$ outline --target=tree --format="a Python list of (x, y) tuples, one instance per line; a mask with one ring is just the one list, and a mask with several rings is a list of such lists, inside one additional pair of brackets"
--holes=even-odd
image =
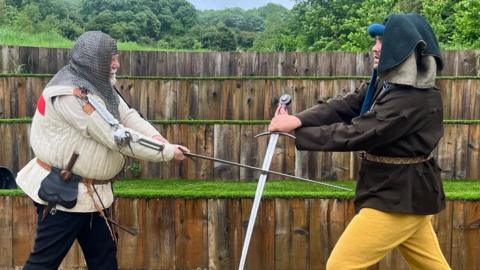
[(439, 42), (446, 45), (452, 43), (452, 38), (454, 31), (455, 27), (454, 6), (454, 1), (450, 0), (422, 0), (422, 12), (425, 17), (431, 25), (437, 37)]
[(355, 15), (345, 20), (345, 28), (352, 30), (343, 37), (344, 41), (340, 47), (342, 50), (351, 51), (359, 51), (368, 50), (371, 48), (373, 40), (368, 34), (367, 31), (368, 26), (373, 23), (382, 23), (386, 16), (388, 16), (396, 6), (397, 2), (396, 0), (386, 0), (382, 1), (372, 0), (364, 0), (361, 4), (355, 11)]
[(34, 3), (30, 3), (22, 7), (22, 8), (15, 20), (15, 28), (20, 31), (31, 32), (29, 33), (38, 32), (40, 31), (38, 23), (41, 21), (41, 16), (40, 11), (38, 5)]
[(14, 6), (7, 5), (5, 1), (4, 0), (0, 0), (0, 26), (7, 26), (12, 24), (15, 20), (18, 12)]
[(455, 13), (454, 11), (455, 29), (452, 38), (456, 45), (466, 46), (476, 48), (480, 48), (480, 2), (477, 0), (464, 0), (455, 4), (454, 7)]
[(284, 9), (286, 10), (280, 12), (276, 12), (266, 16), (265, 25), (265, 31), (258, 33), (253, 43), (253, 50), (260, 51), (295, 51), (297, 43), (294, 36), (289, 33), (289, 15), (288, 10)]
[(202, 45), (202, 48), (206, 48), (214, 50), (225, 51), (235, 51), (237, 48), (237, 43), (234, 32), (229, 28), (225, 26), (219, 26), (217, 27), (212, 27), (205, 29), (203, 33), (200, 35), (199, 39)]

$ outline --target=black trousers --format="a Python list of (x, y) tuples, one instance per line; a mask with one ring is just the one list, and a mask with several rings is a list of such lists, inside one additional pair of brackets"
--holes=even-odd
[(34, 247), (23, 269), (26, 270), (53, 270), (58, 268), (72, 245), (75, 239), (77, 239), (85, 257), (88, 269), (93, 270), (103, 270), (118, 269), (116, 254), (116, 245), (112, 238), (104, 219), (97, 213), (76, 213), (57, 211), (55, 215), (49, 214), (44, 221), (41, 221), (45, 205), (35, 204), (37, 209), (38, 221)]

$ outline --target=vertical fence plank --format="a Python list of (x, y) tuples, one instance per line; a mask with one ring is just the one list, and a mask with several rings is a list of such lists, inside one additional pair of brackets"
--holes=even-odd
[(316, 73), (314, 73), (318, 76), (331, 76), (333, 75), (334, 61), (332, 55), (334, 54), (327, 52), (321, 52), (317, 53), (317, 66)]
[(466, 172), (468, 140), (468, 125), (445, 125), (445, 135), (438, 147), (438, 161), (442, 174), (442, 178), (447, 179), (459, 179), (466, 178)]
[(356, 54), (356, 76), (370, 76), (372, 72), (373, 66), (373, 57), (371, 53), (372, 52), (361, 52)]
[[(188, 125), (188, 136), (186, 145), (192, 152), (207, 156), (212, 156), (214, 155), (213, 151), (214, 147), (213, 140), (213, 125)], [(213, 179), (213, 162), (208, 160), (200, 159), (196, 159), (195, 161), (187, 159), (186, 163), (188, 173), (187, 176), (188, 179)]]
[(3, 124), (5, 125), (0, 125), (0, 134), (2, 134), (2, 139), (3, 143), (0, 144), (0, 164), (8, 168), (12, 168), (15, 161), (14, 156), (11, 155), (16, 152), (14, 152), (14, 135), (12, 131), (12, 125), (11, 125)]
[(390, 252), (377, 264), (378, 268), (378, 270), (387, 270), (391, 269), (400, 270), (408, 270), (410, 269), (408, 265), (402, 256), (398, 249), (395, 248)]
[[(238, 162), (240, 158), (240, 125), (214, 125), (214, 156), (217, 158), (224, 159), (235, 162)], [(215, 162), (214, 165), (214, 179), (220, 179), (237, 180), (239, 177), (239, 168), (235, 166), (228, 165)]]
[(480, 257), (477, 255), (480, 254), (480, 245), (478, 245), (480, 238), (480, 229), (469, 228), (469, 226), (472, 222), (477, 221), (480, 216), (480, 206), (478, 202), (460, 201), (455, 201), (453, 204), (453, 221), (452, 244), (452, 250), (451, 265), (452, 269), (467, 270), (476, 270), (480, 269)]
[(263, 94), (267, 86), (267, 80), (257, 80), (255, 81), (249, 81), (252, 83), (245, 83), (247, 92), (244, 92), (244, 99), (246, 94), (248, 94), (247, 102), (248, 106), (248, 116), (243, 118), (244, 119), (254, 120), (269, 119), (264, 117), (265, 96)]
[(466, 110), (470, 110), (471, 119), (479, 119), (480, 117), (480, 83), (478, 80), (474, 80), (472, 83), (472, 89), (471, 87), (472, 94), (472, 98), (475, 99), (475, 107), (471, 108), (465, 108)]
[(480, 164), (480, 125), (472, 125), (468, 127), (469, 133), (468, 139), (467, 162), (467, 177), (470, 179), (480, 179), (480, 166), (477, 165)]
[(228, 234), (228, 240), (229, 246), (228, 255), (230, 263), (230, 269), (237, 269), (240, 262), (242, 247), (244, 239), (244, 227), (243, 218), (245, 215), (243, 208), (242, 199), (229, 199), (227, 202), (228, 211), (226, 216), (227, 220)]
[(24, 264), (30, 253), (33, 247), (33, 242), (37, 221), (37, 215), (30, 198), (26, 197), (12, 197), (12, 214), (12, 240), (14, 248), (12, 253), (13, 259), (13, 266), (20, 266)]
[(175, 265), (177, 269), (194, 269), (198, 268), (202, 269), (208, 267), (208, 239), (207, 202), (204, 200), (195, 200), (177, 199), (175, 213), (176, 220), (176, 225), (175, 229), (176, 235), (175, 251), (176, 255), (175, 260)]
[(458, 76), (458, 67), (459, 63), (458, 58), (458, 51), (452, 50), (448, 50), (450, 51), (443, 51), (442, 53), (442, 57), (444, 61), (444, 67), (440, 74), (445, 76), (449, 75), (454, 76)]
[(189, 96), (187, 82), (185, 81), (176, 81), (175, 83), (175, 87), (177, 90), (176, 115), (176, 119), (188, 119), (189, 117)]
[(442, 97), (443, 109), (443, 115), (444, 119), (454, 119), (451, 115), (451, 103), (450, 101), (453, 93), (451, 92), (453, 80), (437, 80), (436, 83), (437, 87), (441, 90), (440, 91)]
[(454, 201), (446, 201), (446, 206), (444, 210), (434, 216), (432, 220), (432, 225), (437, 235), (439, 242), (440, 247), (446, 259), (450, 263), (452, 259), (452, 237), (453, 225), (452, 221), (453, 215), (453, 209)]
[(309, 223), (309, 246), (310, 244), (309, 265), (310, 269), (324, 269), (329, 256), (345, 227), (345, 212), (346, 202), (338, 200), (313, 199), (310, 200)]
[(220, 116), (224, 119), (229, 119), (227, 120), (235, 119), (239, 119), (240, 115), (240, 111), (242, 108), (241, 104), (242, 96), (242, 85), (243, 81), (239, 81), (227, 80), (228, 81), (223, 81), (223, 83), (220, 95)]
[[(287, 265), (281, 267), (277, 267), (277, 269), (293, 269), (298, 267), (300, 269), (308, 269), (308, 261), (310, 257), (309, 248), (309, 235), (310, 231), (309, 224), (309, 201), (302, 199), (294, 199), (290, 201), (291, 213), (290, 230), (289, 234), (291, 239), (289, 249), (292, 255), (288, 256), (289, 260)], [(277, 209), (277, 213), (284, 210), (276, 208)], [(280, 246), (278, 244), (278, 248), (285, 248)]]
[(146, 201), (143, 199), (132, 199), (118, 198), (114, 205), (114, 217), (118, 223), (137, 230), (138, 234), (136, 236), (132, 236), (122, 230), (118, 230), (119, 237), (118, 246), (122, 247), (117, 250), (118, 265), (122, 268), (143, 268), (145, 265), (145, 247), (148, 240), (145, 229)]
[(225, 200), (209, 199), (208, 204), (208, 263), (209, 261), (208, 269), (232, 269), (234, 266), (229, 255), (229, 251), (230, 247), (228, 231), (229, 227), (228, 212), (227, 203)]
[(458, 51), (458, 55), (459, 67), (458, 73), (463, 75), (464, 76), (478, 76), (479, 69), (478, 68), (478, 61), (479, 57), (478, 50), (460, 50), (462, 51)]
[[(240, 146), (242, 146), (240, 149), (240, 163), (252, 166), (261, 167), (265, 153), (266, 146), (263, 138), (254, 138), (255, 135), (259, 134), (265, 130), (265, 126), (255, 125), (250, 126), (244, 125), (241, 128)], [(259, 173), (250, 169), (240, 168), (239, 179), (244, 180), (249, 180), (258, 179)]]
[(8, 98), (7, 100), (7, 95), (8, 91), (10, 91), (8, 87), (7, 80), (10, 78), (7, 78), (3, 77), (5, 78), (0, 78), (0, 118), (7, 118), (6, 116), (6, 112), (7, 102), (9, 102)]
[(292, 269), (292, 258), (293, 253), (292, 240), (291, 234), (292, 210), (290, 206), (290, 201), (285, 199), (275, 199), (275, 269), (281, 270), (284, 269)]
[(148, 269), (175, 269), (175, 199), (151, 199), (146, 202), (146, 211), (145, 215), (146, 219), (145, 224), (145, 233), (146, 237), (145, 248), (145, 267)]
[(13, 268), (13, 258), (14, 248), (17, 247), (13, 245), (13, 220), (12, 197), (8, 196), (0, 196), (0, 240), (0, 254), (3, 254), (0, 257), (0, 269), (8, 269)]
[[(245, 265), (245, 269), (253, 270), (256, 269), (272, 269), (276, 263), (275, 261), (276, 233), (275, 225), (276, 221), (275, 209), (276, 205), (276, 200), (266, 199), (261, 201), (253, 230)], [(242, 225), (243, 229), (242, 240), (242, 247), (244, 241), (253, 202), (253, 199), (241, 199), (242, 207)]]
[(77, 241), (74, 241), (73, 245), (72, 246), (65, 257), (60, 266), (59, 269), (78, 269), (82, 267), (85, 267), (86, 263), (83, 254), (79, 245)]

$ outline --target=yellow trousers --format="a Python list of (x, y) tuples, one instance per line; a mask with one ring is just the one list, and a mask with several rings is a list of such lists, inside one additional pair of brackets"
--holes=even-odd
[(327, 263), (327, 270), (356, 270), (365, 269), (381, 260), (386, 254), (394, 248), (398, 248), (412, 270), (442, 270), (451, 269), (443, 255), (439, 245), (437, 237), (431, 224), (431, 215), (421, 215), (407, 214), (384, 212), (369, 208), (363, 208), (352, 220), (347, 227), (336, 244), (331, 254)]

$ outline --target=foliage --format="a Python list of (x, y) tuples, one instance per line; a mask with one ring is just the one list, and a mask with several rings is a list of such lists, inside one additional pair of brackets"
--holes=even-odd
[(293, 40), (289, 39), (290, 35), (288, 32), (288, 27), (290, 18), (288, 10), (280, 6), (272, 4), (268, 4), (262, 9), (257, 10), (259, 16), (265, 18), (265, 30), (257, 35), (253, 43), (253, 50), (260, 51), (290, 51), (295, 50), (296, 47)]
[(208, 48), (219, 51), (235, 51), (237, 46), (237, 41), (235, 37), (235, 33), (229, 28), (223, 25), (215, 27), (210, 27), (205, 29), (199, 38), (201, 43), (202, 48)]
[(141, 166), (138, 160), (133, 160), (126, 168), (126, 170), (133, 176), (131, 177), (137, 178), (141, 176), (142, 170)]
[(192, 4), (184, 0), (134, 0), (116, 1), (112, 0), (108, 1), (102, 0), (83, 0), (80, 7), (80, 11), (86, 23), (86, 30), (100, 30), (110, 34), (115, 38), (124, 41), (135, 41), (141, 38), (148, 38), (154, 40), (159, 40), (162, 34), (166, 35), (173, 34), (180, 35), (190, 30), (196, 22), (197, 14), (195, 9)]
[[(126, 42), (136, 48), (238, 51), (248, 50), (265, 51), (316, 51), (329, 50), (360, 51), (369, 50), (373, 40), (366, 34), (366, 28), (373, 22), (382, 22), (385, 17), (394, 12), (416, 12), (422, 14), (431, 24), (443, 48), (480, 48), (480, 1), (474, 0), (296, 0), (293, 8), (289, 10), (279, 5), (270, 3), (262, 7), (248, 10), (237, 8), (200, 11), (186, 0), (0, 0), (0, 28), (33, 35), (40, 33), (50, 33), (55, 40), (58, 35), (72, 41), (86, 30), (102, 30), (118, 40)], [(2, 39), (1, 44), (12, 43), (11, 41)]]
[(454, 8), (454, 2), (450, 0), (422, 0), (422, 8), (424, 16), (428, 18), (433, 30), (434, 30), (440, 43), (445, 45), (451, 43), (453, 34), (455, 27), (452, 27), (455, 25)]
[(477, 0), (464, 0), (455, 4), (454, 7), (455, 13), (453, 15), (456, 27), (452, 39), (455, 44), (461, 44), (466, 47), (480, 48), (480, 2)]

